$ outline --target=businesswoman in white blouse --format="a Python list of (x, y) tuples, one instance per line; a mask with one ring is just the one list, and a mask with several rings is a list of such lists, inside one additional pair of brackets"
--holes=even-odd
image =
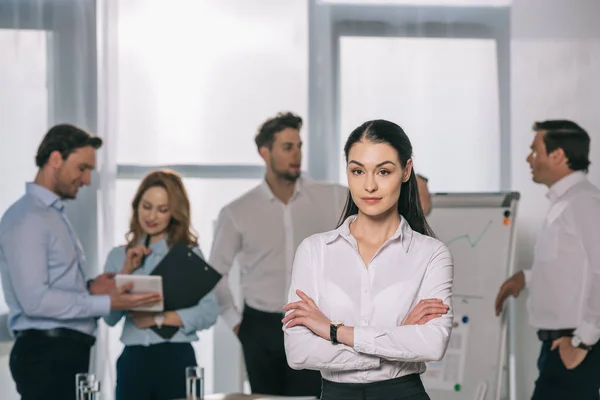
[[(304, 240), (296, 251), (288, 304), (284, 308), (287, 313), (284, 319), (285, 345), (288, 362), (292, 368), (320, 370), (322, 375), (322, 400), (387, 399), (429, 399), (419, 376), (425, 370), (425, 361), (440, 360), (445, 354), (452, 326), (451, 298), (453, 279), (453, 260), (446, 246), (435, 238), (424, 217), (419, 201), (417, 182), (412, 166), (412, 144), (399, 125), (383, 120), (367, 121), (351, 133), (344, 148), (347, 164), (349, 195), (341, 224), (336, 230), (314, 235)], [(437, 299), (439, 312), (431, 314), (425, 324), (408, 324), (406, 319), (412, 309), (424, 299)]]

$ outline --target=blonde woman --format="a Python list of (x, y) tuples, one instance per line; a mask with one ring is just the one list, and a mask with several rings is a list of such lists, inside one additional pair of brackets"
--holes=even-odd
[[(196, 359), (191, 343), (199, 339), (195, 332), (210, 328), (216, 321), (219, 312), (215, 296), (212, 291), (194, 307), (161, 313), (141, 312), (113, 312), (103, 319), (112, 327), (125, 317), (121, 339), (125, 347), (117, 362), (117, 381), (116, 400), (143, 399), (165, 400), (185, 397), (184, 369), (188, 366), (196, 365)], [(173, 172), (163, 170), (152, 172), (143, 179), (132, 202), (132, 215), (126, 245), (113, 248), (106, 262), (105, 271), (123, 274), (149, 275), (175, 243), (182, 242), (191, 247), (198, 255), (202, 256), (195, 235), (191, 232), (190, 203), (181, 178)], [(164, 339), (150, 328), (163, 325), (179, 327), (177, 333), (170, 339)], [(149, 247), (143, 245), (149, 236)]]

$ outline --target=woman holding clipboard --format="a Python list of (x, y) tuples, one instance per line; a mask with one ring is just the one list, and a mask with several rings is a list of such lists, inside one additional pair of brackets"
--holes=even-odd
[[(309, 237), (300, 244), (294, 260), (288, 305), (283, 308), (289, 313), (283, 318), (287, 359), (292, 368), (321, 370), (322, 379), (321, 400), (339, 399), (350, 400), (376, 399), (380, 400), (429, 399), (420, 378), (427, 361), (439, 360), (444, 356), (452, 327), (451, 299), (453, 280), (453, 260), (447, 247), (433, 236), (421, 209), (416, 178), (412, 168), (412, 146), (406, 134), (398, 125), (382, 120), (365, 122), (352, 132), (345, 145), (349, 195), (338, 229)], [(424, 324), (411, 324), (406, 319), (411, 309), (424, 300), (439, 308)]]
[[(165, 400), (185, 397), (185, 386), (184, 373), (185, 367), (197, 365), (194, 350), (190, 343), (199, 339), (195, 332), (210, 328), (217, 320), (218, 308), (213, 291), (200, 300), (198, 304), (189, 308), (159, 313), (135, 311), (129, 312), (113, 312), (103, 320), (112, 327), (125, 317), (121, 339), (125, 347), (117, 362), (117, 381), (116, 400), (141, 399)], [(150, 275), (175, 243), (184, 243), (202, 258), (195, 234), (191, 233), (190, 203), (182, 180), (176, 173), (165, 170), (151, 172), (143, 179), (132, 202), (132, 215), (126, 245), (113, 248), (106, 259), (105, 271), (121, 274)], [(168, 339), (160, 335), (154, 330), (164, 327), (178, 327), (175, 334)]]

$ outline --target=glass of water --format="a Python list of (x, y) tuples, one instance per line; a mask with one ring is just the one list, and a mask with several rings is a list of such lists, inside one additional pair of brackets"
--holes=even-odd
[(95, 375), (91, 373), (78, 373), (75, 378), (76, 380), (76, 399), (79, 400), (81, 399), (81, 388), (87, 386), (88, 386), (96, 380)]
[(204, 369), (200, 367), (196, 366), (191, 366), (185, 368), (186, 382), (186, 400), (204, 400)]
[(80, 396), (77, 400), (101, 400), (100, 384), (100, 380), (95, 380), (86, 384), (82, 384)]

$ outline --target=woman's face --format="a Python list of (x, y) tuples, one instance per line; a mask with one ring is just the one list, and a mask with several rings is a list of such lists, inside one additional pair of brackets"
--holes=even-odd
[(145, 191), (138, 206), (138, 221), (144, 232), (148, 235), (155, 236), (164, 234), (171, 220), (171, 213), (169, 205), (169, 197), (167, 191), (161, 187), (151, 187)]
[(391, 209), (396, 210), (402, 183), (410, 177), (412, 165), (411, 159), (407, 163), (406, 168), (402, 168), (397, 151), (390, 145), (386, 143), (374, 143), (367, 140), (361, 140), (350, 148), (348, 156), (347, 173), (348, 185), (353, 199), (361, 213), (372, 217), (376, 217), (388, 213)]

